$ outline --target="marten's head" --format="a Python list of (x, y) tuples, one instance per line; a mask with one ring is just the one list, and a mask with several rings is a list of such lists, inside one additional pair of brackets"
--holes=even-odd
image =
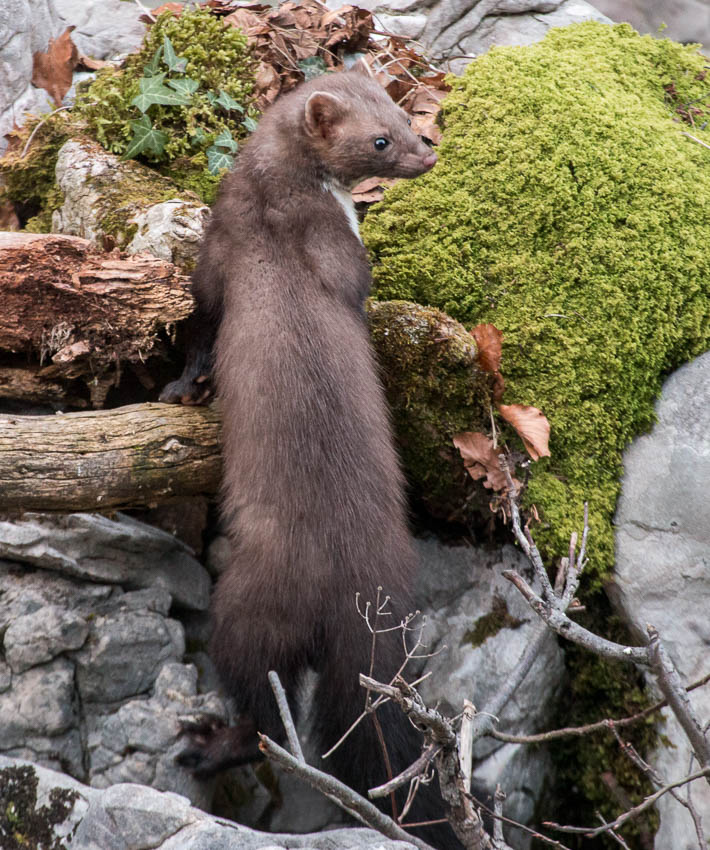
[(423, 140), (412, 131), (407, 114), (393, 102), (384, 89), (371, 77), (365, 65), (359, 61), (352, 71), (320, 77), (307, 85), (307, 90), (303, 92), (303, 130), (313, 153), (317, 155), (325, 172), (346, 186), (352, 185), (368, 177), (416, 177), (431, 169), (437, 160), (437, 156)]

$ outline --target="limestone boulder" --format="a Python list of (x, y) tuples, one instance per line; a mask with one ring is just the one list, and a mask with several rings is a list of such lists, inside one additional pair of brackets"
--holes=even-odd
[[(640, 437), (625, 451), (622, 490), (616, 514), (616, 565), (609, 592), (630, 627), (643, 635), (647, 623), (656, 627), (685, 683), (689, 684), (709, 672), (710, 640), (710, 505), (708, 494), (710, 479), (710, 352), (678, 369), (665, 383), (656, 407), (657, 422), (649, 434)], [(660, 727), (661, 745), (649, 759), (667, 783), (695, 770), (688, 741), (674, 717), (666, 710)], [(673, 846), (674, 850), (687, 850), (697, 847), (697, 838), (688, 811), (667, 795), (658, 802), (661, 822), (655, 841), (656, 850)], [(690, 793), (710, 840), (710, 788), (702, 779), (690, 785)], [(690, 692), (689, 699), (702, 725), (710, 722), (710, 693), (707, 686)]]

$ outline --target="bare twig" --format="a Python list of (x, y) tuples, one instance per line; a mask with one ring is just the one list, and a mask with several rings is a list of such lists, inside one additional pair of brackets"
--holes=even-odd
[(567, 615), (538, 596), (521, 576), (510, 570), (506, 570), (501, 574), (517, 587), (533, 609), (555, 632), (568, 639), (583, 646), (596, 654), (623, 661), (632, 661), (643, 667), (648, 667), (649, 661), (646, 647), (637, 647), (625, 646), (605, 639), (590, 632), (569, 619)]
[[(556, 730), (530, 735), (513, 735), (501, 732), (492, 728), (489, 733), (497, 739), (507, 743), (534, 744), (567, 737), (580, 736), (602, 730), (612, 730), (617, 727), (621, 728), (635, 723), (662, 709), (668, 705), (667, 700), (661, 700), (634, 715), (617, 719), (605, 719), (592, 723), (576, 727), (566, 727)], [(688, 686), (687, 691), (689, 692), (708, 683), (710, 679), (710, 673)]]
[(597, 828), (566, 826), (551, 822), (545, 822), (545, 826), (567, 833), (582, 834), (589, 838), (593, 838), (611, 829), (616, 830), (629, 820), (647, 809), (656, 803), (658, 799), (675, 788), (679, 787), (703, 777), (710, 775), (710, 766), (699, 771), (668, 784), (653, 794), (644, 799), (642, 803), (625, 812), (613, 821)]
[(710, 144), (707, 143), (699, 139), (693, 135), (687, 132), (682, 131), (682, 135), (683, 135), (689, 138), (700, 145), (709, 149), (710, 149)]
[(465, 790), (469, 793), (471, 789), (472, 771), (473, 724), (475, 712), (475, 708), (472, 702), (468, 700), (464, 700), (464, 705), (460, 730), (459, 735), (459, 742), (461, 769), (463, 776)]
[(34, 127), (23, 148), (20, 159), (23, 159), (27, 153), (33, 139), (39, 129), (54, 115), (61, 111), (70, 109), (70, 106), (60, 106), (42, 118)]
[(276, 671), (269, 671), (268, 678), (275, 696), (279, 710), (282, 722), (286, 732), (292, 754), (301, 762), (305, 764), (305, 758), (300, 743), (292, 716), (288, 704), (287, 697)]
[[(661, 777), (656, 769), (643, 759), (633, 746), (628, 742), (624, 741), (617, 730), (612, 730), (623, 753), (659, 788), (667, 784)], [(669, 792), (674, 799), (687, 809), (692, 819), (698, 842), (698, 850), (706, 850), (706, 843), (704, 838), (701, 818), (695, 808), (690, 797), (691, 783), (687, 787), (688, 797), (685, 801), (678, 790), (674, 789)], [(691, 770), (693, 758), (691, 755), (689, 770)]]
[(450, 723), (438, 711), (426, 707), (417, 692), (400, 679), (393, 685), (379, 683), (361, 674), (360, 684), (395, 701), (418, 728), (422, 729), (430, 745), (434, 743), (439, 749), (436, 759), (441, 794), (451, 813), (449, 823), (466, 850), (510, 850), (505, 843), (493, 844), (491, 838), (484, 830), (482, 820), (474, 805), (471, 795), (466, 791), (460, 765), (456, 734)]
[(659, 638), (658, 632), (652, 627), (648, 625), (649, 643), (648, 652), (650, 664), (655, 675), (660, 689), (689, 740), (696, 757), (701, 767), (706, 767), (710, 765), (710, 745), (694, 713), (686, 691), (675, 667)]
[(430, 845), (409, 834), (367, 800), (334, 777), (300, 761), (265, 735), (260, 735), (259, 749), (268, 757), (287, 771), (291, 772), (334, 800), (339, 806), (355, 816), (366, 825), (376, 829), (384, 835), (395, 840), (406, 841), (422, 850), (433, 850)]
[(497, 844), (502, 844), (504, 840), (502, 828), (502, 820), (503, 804), (506, 798), (506, 795), (499, 784), (497, 784), (494, 796), (494, 808), (495, 818), (493, 826), (493, 841)]
[(151, 10), (144, 5), (140, 0), (134, 0), (135, 4), (141, 9), (143, 13), (149, 17), (151, 21), (155, 22), (156, 20), (155, 16), (152, 14)]
[[(614, 831), (610, 829), (609, 833), (612, 838), (622, 847), (626, 850), (630, 850), (630, 849), (624, 839)], [(599, 811), (595, 813), (602, 824), (606, 825), (606, 822)]]
[(429, 745), (419, 757), (416, 761), (395, 777), (382, 785), (373, 788), (368, 791), (368, 796), (372, 799), (383, 797), (410, 781), (426, 770), (427, 767), (437, 754), (440, 749), (434, 745)]

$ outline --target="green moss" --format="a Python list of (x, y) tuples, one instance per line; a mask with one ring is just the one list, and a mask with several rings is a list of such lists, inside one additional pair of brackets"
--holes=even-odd
[[(545, 811), (543, 817), (565, 823), (595, 825), (598, 811), (608, 820), (613, 820), (625, 807), (601, 779), (610, 774), (633, 805), (638, 804), (655, 789), (619, 746), (611, 731), (604, 730), (583, 736), (566, 739), (550, 744), (550, 753), (556, 766), (557, 782), (549, 799), (558, 801), (558, 812)], [(567, 644), (565, 656), (569, 682), (559, 701), (557, 717), (552, 721), (551, 728), (582, 725), (597, 722), (605, 717), (618, 718), (635, 715), (651, 705), (642, 676), (634, 666), (602, 658), (572, 644)], [(625, 644), (634, 643), (623, 624), (613, 615), (601, 594), (596, 594), (594, 598), (586, 600), (587, 613), (575, 617), (586, 627), (599, 633), (600, 627), (608, 638)], [(624, 741), (628, 741), (643, 755), (650, 753), (660, 740), (657, 725), (660, 717), (656, 714), (619, 730)], [(644, 846), (638, 842), (639, 831), (646, 830), (653, 836), (658, 826), (658, 813), (652, 809), (639, 821), (633, 821), (623, 828), (622, 834), (631, 847)], [(573, 848), (588, 848), (589, 841), (567, 835), (566, 842)], [(600, 846), (611, 848), (619, 846), (610, 839), (600, 842)]]
[[(62, 195), (55, 182), (55, 169), (58, 152), (71, 133), (71, 125), (64, 113), (59, 113), (40, 125), (40, 117), (31, 118), (16, 134), (15, 144), (0, 160), (0, 171), (4, 184), (0, 189), (0, 200), (8, 200), (22, 205), (26, 208), (39, 210), (38, 214), (29, 220), (26, 229), (35, 232), (50, 232), (52, 212), (60, 206), (63, 201)], [(32, 143), (23, 157), (23, 152), (33, 132)]]
[[(248, 50), (246, 37), (236, 28), (224, 25), (221, 20), (207, 10), (195, 9), (177, 17), (168, 12), (162, 13), (149, 31), (141, 50), (128, 58), (121, 69), (109, 67), (99, 71), (96, 79), (78, 99), (74, 112), (87, 124), (89, 132), (104, 148), (119, 155), (125, 153), (132, 135), (130, 122), (139, 118), (141, 113), (131, 102), (139, 93), (139, 79), (167, 35), (178, 56), (187, 60), (185, 75), (200, 83), (188, 106), (151, 105), (147, 113), (154, 128), (168, 135), (168, 140), (161, 154), (143, 153), (145, 160), (170, 169), (165, 172), (180, 186), (199, 192), (204, 186), (207, 190), (203, 199), (213, 198), (216, 179), (206, 179), (199, 175), (206, 167), (205, 151), (222, 131), (228, 130), (235, 139), (245, 137), (246, 131), (241, 124), (243, 115), (213, 106), (207, 95), (225, 91), (253, 115), (255, 110), (251, 104), (254, 65)], [(177, 172), (168, 166), (178, 158), (181, 162)]]
[(372, 341), (382, 368), (382, 378), (390, 407), (400, 452), (414, 495), (423, 500), (435, 515), (446, 518), (459, 511), (466, 492), (468, 477), (452, 444), (452, 436), (460, 431), (483, 428), (488, 420), (488, 378), (477, 369), (475, 362), (477, 350), (473, 338), (460, 324), (438, 310), (400, 301), (369, 303), (368, 311)]
[(494, 596), (492, 600), (492, 607), (490, 612), (478, 618), (473, 625), (471, 629), (466, 631), (463, 636), (463, 641), (470, 644), (474, 648), (481, 645), (488, 638), (496, 634), (503, 628), (517, 629), (524, 622), (514, 617), (509, 613), (506, 600), (498, 596)]
[[(705, 60), (694, 47), (637, 35), (628, 25), (610, 26), (589, 22), (550, 32), (541, 44), (495, 49), (471, 63), (444, 103), (445, 130), (436, 169), (416, 181), (398, 183), (366, 217), (362, 233), (374, 259), (375, 295), (381, 298), (404, 298), (436, 306), (468, 325), (491, 321), (505, 334), (502, 370), (507, 382), (506, 400), (539, 406), (551, 420), (551, 459), (535, 463), (527, 498), (539, 507), (543, 521), (535, 535), (548, 556), (566, 551), (570, 532), (581, 527), (584, 499), (590, 501), (593, 576), (601, 576), (613, 564), (613, 517), (624, 446), (653, 422), (653, 405), (665, 373), (708, 348), (710, 291), (710, 159), (707, 149), (685, 137), (664, 88), (672, 82), (681, 99), (706, 98)], [(710, 143), (710, 131), (694, 128), (693, 134)]]

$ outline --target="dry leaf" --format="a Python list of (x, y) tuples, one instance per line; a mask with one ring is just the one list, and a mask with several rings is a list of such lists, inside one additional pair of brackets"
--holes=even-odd
[(178, 2), (167, 2), (153, 9), (151, 13), (154, 17), (158, 17), (162, 13), (167, 11), (179, 17), (184, 10), (183, 4)]
[(375, 178), (368, 178), (357, 185), (353, 188), (352, 193), (353, 200), (357, 203), (373, 203), (382, 200), (385, 188), (389, 187), (395, 184), (398, 180), (390, 178)]
[[(453, 436), (453, 442), (463, 458), (465, 468), (474, 480), (485, 479), (483, 483), (485, 487), (498, 491), (504, 490), (507, 486), (505, 475), (500, 464), (500, 456), (491, 439), (479, 432), (464, 432)], [(519, 484), (513, 478), (514, 484)]]
[(77, 66), (88, 71), (93, 71), (98, 70), (110, 64), (110, 63), (104, 60), (95, 59), (82, 54), (79, 57)]
[(549, 422), (542, 412), (535, 407), (516, 404), (508, 405), (498, 404), (497, 407), (504, 419), (509, 422), (520, 436), (530, 457), (535, 461), (544, 456), (550, 456), (548, 445), (550, 430)]
[(70, 26), (56, 39), (51, 39), (46, 52), (36, 52), (33, 56), (33, 64), (32, 83), (37, 87), (45, 89), (58, 107), (71, 86), (73, 71), (79, 60), (78, 50), (71, 39), (71, 33), (74, 27)]
[(502, 353), (502, 344), (503, 334), (492, 324), (483, 323), (478, 325), (471, 330), (471, 332), (477, 344), (478, 348), (477, 363), (481, 369), (488, 372), (498, 372), (500, 369)]

